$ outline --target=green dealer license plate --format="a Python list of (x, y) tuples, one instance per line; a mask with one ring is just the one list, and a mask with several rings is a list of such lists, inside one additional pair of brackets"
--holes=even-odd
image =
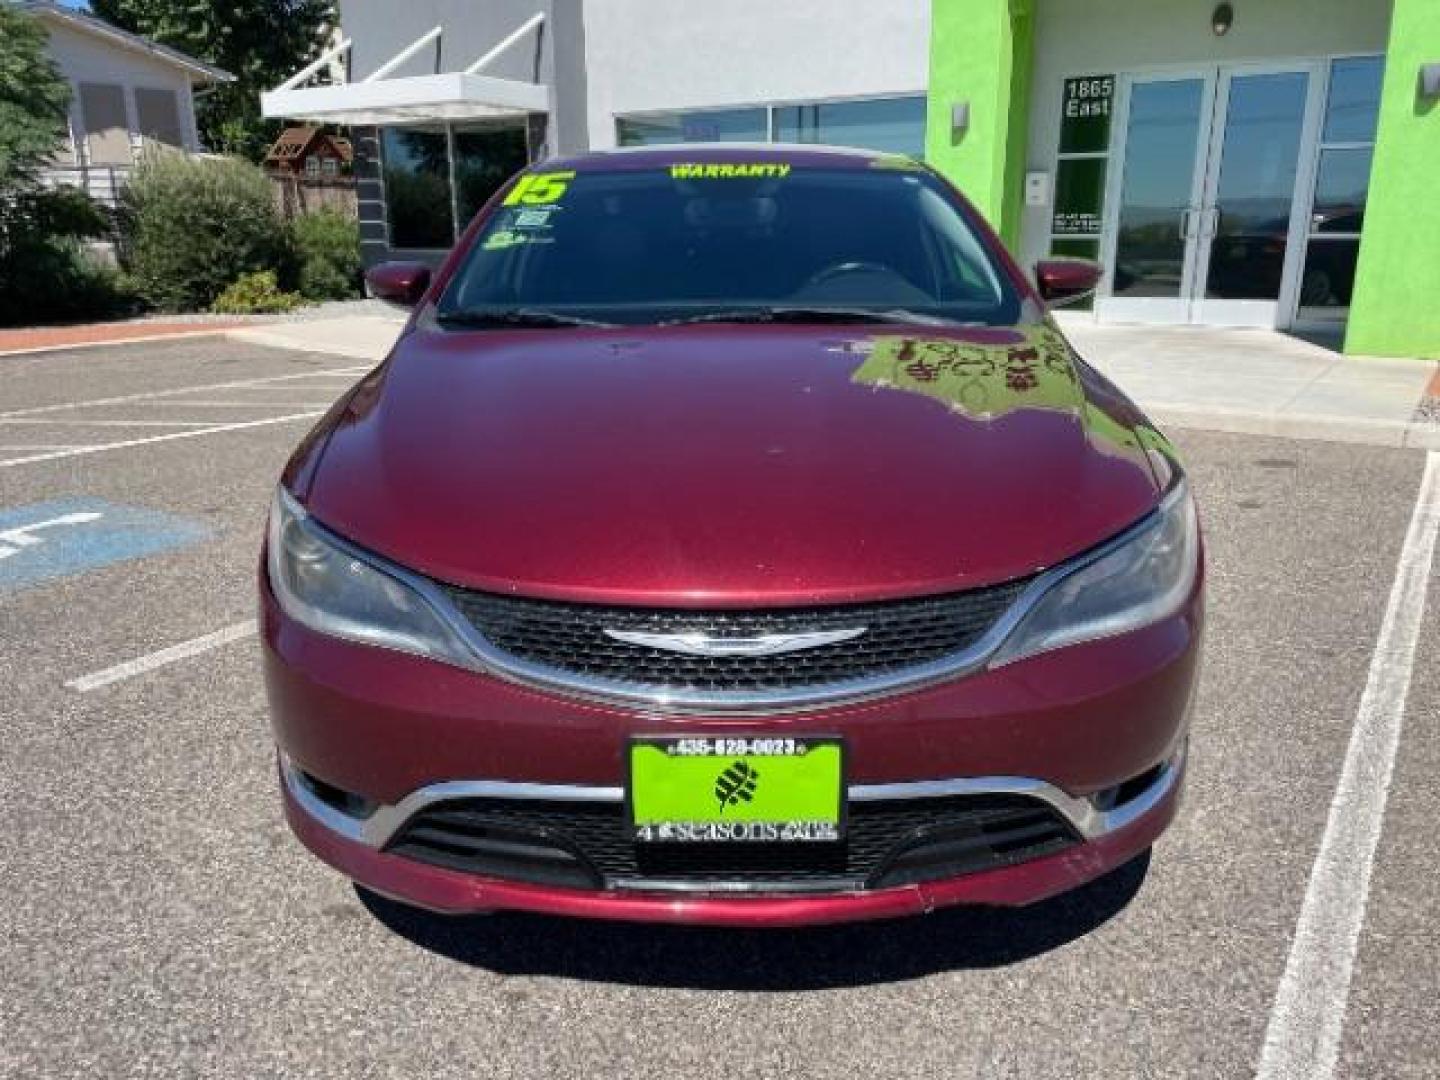
[(687, 843), (770, 842), (835, 842), (842, 838), (844, 753), (840, 739), (831, 737), (639, 737), (630, 742), (628, 799), (634, 839), (640, 842)]

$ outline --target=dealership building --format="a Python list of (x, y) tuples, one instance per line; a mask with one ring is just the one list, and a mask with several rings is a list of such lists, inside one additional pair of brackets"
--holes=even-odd
[(724, 140), (845, 144), (920, 156), (964, 189), (1027, 266), (1050, 252), (1098, 258), (1108, 269), (1088, 317), (1104, 321), (1263, 327), (1331, 335), (1354, 354), (1440, 357), (1440, 0), (709, 0), (341, 0), (341, 36), (332, 51), (263, 98), (268, 116), (349, 125), (355, 138), (362, 236), (368, 262), (395, 257), (438, 259), (493, 189), (526, 161), (554, 154), (630, 145)]

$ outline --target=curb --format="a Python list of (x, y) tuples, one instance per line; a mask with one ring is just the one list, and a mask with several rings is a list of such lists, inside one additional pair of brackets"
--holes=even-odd
[(1140, 407), (1162, 425), (1181, 429), (1279, 437), (1298, 440), (1360, 444), (1398, 448), (1440, 449), (1440, 424), (1421, 422), (1342, 417), (1320, 414), (1279, 414), (1208, 408), (1200, 409), (1172, 403), (1157, 403), (1150, 405), (1140, 401)]
[(103, 340), (90, 340), (67, 343), (40, 345), (15, 349), (0, 349), (0, 360), (31, 355), (148, 343), (184, 340), (210, 336), (225, 335), (234, 330), (233, 326), (123, 337)]

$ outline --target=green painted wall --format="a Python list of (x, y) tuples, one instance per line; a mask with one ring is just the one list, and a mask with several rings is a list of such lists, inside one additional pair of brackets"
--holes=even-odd
[(1440, 3), (1435, 0), (1394, 0), (1376, 149), (1345, 349), (1351, 354), (1440, 358), (1440, 103), (1421, 101), (1417, 93), (1420, 64), (1440, 61)]
[[(1032, 0), (933, 0), (926, 154), (928, 161), (956, 183), (989, 219), (1012, 249), (1018, 245), (1033, 44)], [(951, 135), (952, 104), (970, 102), (969, 130), (957, 139)]]

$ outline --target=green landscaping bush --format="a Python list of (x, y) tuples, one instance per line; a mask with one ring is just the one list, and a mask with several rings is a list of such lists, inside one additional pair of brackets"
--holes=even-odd
[(282, 291), (279, 287), (275, 273), (267, 270), (243, 275), (220, 293), (211, 306), (212, 312), (228, 314), (249, 314), (287, 312), (304, 304), (304, 298), (297, 293)]
[(296, 218), (292, 225), (292, 234), (298, 270), (297, 283), (300, 293), (309, 300), (342, 300), (360, 297), (362, 268), (358, 223), (353, 219), (334, 210), (323, 209)]
[(96, 321), (133, 316), (143, 311), (145, 305), (126, 276), (76, 239), (52, 236), (0, 254), (0, 326), (36, 325), (59, 322)]
[(136, 171), (122, 193), (119, 218), (122, 235), (121, 259), (143, 296), (156, 307), (168, 311), (202, 310), (212, 305), (221, 293), (243, 275), (266, 270), (286, 285), (291, 281), (292, 256), (287, 232), (268, 179), (258, 167), (233, 158), (193, 158), (171, 153), (152, 154)]
[(0, 199), (0, 325), (28, 325), (62, 321), (107, 319), (134, 314), (143, 306), (137, 294), (115, 267), (87, 248), (82, 240), (104, 236), (109, 226), (103, 211), (85, 194), (71, 187), (52, 191), (38, 190)]

